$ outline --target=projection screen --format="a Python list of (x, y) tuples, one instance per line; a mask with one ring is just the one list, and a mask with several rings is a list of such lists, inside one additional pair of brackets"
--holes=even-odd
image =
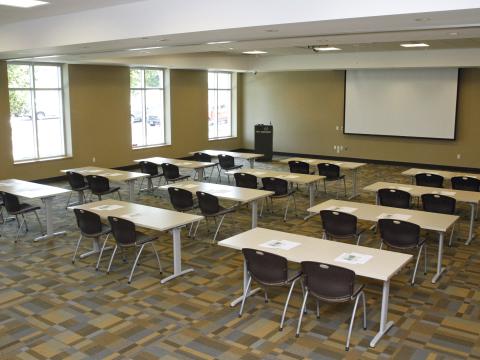
[(458, 80), (458, 68), (445, 68), (431, 69), (424, 68), (420, 69), (388, 69), (346, 70), (345, 99), (344, 134), (357, 134), (442, 139), (455, 139), (455, 132)]

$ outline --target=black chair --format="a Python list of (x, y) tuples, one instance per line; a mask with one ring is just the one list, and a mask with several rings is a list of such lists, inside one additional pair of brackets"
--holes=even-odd
[(189, 178), (191, 177), (188, 175), (181, 175), (179, 169), (179, 167), (173, 164), (167, 163), (166, 163), (161, 164), (161, 165), (165, 179), (167, 184), (171, 182), (175, 182), (185, 180)]
[(382, 188), (384, 189), (379, 189), (377, 193), (379, 205), (393, 207), (398, 208), (409, 209), (411, 206), (411, 194), (405, 191), (396, 189)]
[(5, 219), (3, 213), (3, 211), (4, 205), (2, 196), (0, 196), (0, 224), (1, 224), (5, 223)]
[[(293, 198), (295, 213), (297, 217), (297, 211), (295, 195), (295, 190), (289, 188), (288, 182), (286, 180), (277, 178), (269, 177), (265, 177), (267, 178), (262, 178), (263, 190), (271, 191), (275, 193), (264, 199), (268, 203), (268, 198), (270, 198), (271, 204), (271, 212), (273, 212), (273, 199), (287, 198), (284, 215), (284, 220), (286, 222), (289, 205), (290, 199)], [(260, 215), (262, 217), (263, 210), (263, 202), (261, 210)]]
[(427, 274), (427, 246), (425, 240), (420, 237), (420, 226), (410, 222), (393, 219), (383, 218), (385, 219), (379, 219), (377, 225), (379, 229), (381, 238), (381, 244), (380, 248), (382, 248), (384, 244), (391, 248), (398, 250), (413, 250), (418, 249), (417, 257), (415, 266), (411, 281), (412, 287), (415, 283), (415, 279), (422, 251), (424, 251), (424, 274)]
[[(346, 184), (345, 179), (345, 175), (341, 175), (340, 172), (340, 167), (337, 165), (329, 163), (321, 163), (317, 165), (318, 169), (319, 175), (324, 176), (325, 176), (324, 181), (324, 189), (325, 193), (327, 193), (326, 182), (337, 182), (343, 180), (345, 198), (347, 195)], [(338, 190), (336, 196), (338, 199)]]
[[(156, 249), (153, 242), (158, 238), (143, 233), (136, 230), (134, 223), (128, 220), (116, 217), (109, 216), (108, 220), (110, 224), (111, 230), (116, 243), (109, 261), (107, 272), (109, 274), (114, 257), (118, 248), (120, 248), (123, 254), (125, 249), (135, 248), (136, 256), (127, 282), (130, 284), (137, 264), (143, 250), (146, 245), (150, 244), (152, 247), (158, 262), (159, 269), (161, 274), (163, 273), (161, 263)], [(105, 247), (106, 242), (105, 240), (100, 253), (99, 258), (101, 258)]]
[[(75, 263), (76, 256), (81, 242), (83, 238), (90, 238), (95, 241), (100, 248), (99, 241), (99, 237), (110, 234), (111, 230), (110, 228), (102, 223), (99, 215), (89, 211), (81, 209), (74, 209), (74, 213), (77, 221), (77, 225), (80, 230), (80, 236), (77, 242), (72, 259), (72, 263)], [(97, 262), (97, 271), (98, 269), (98, 260)]]
[(436, 174), (428, 173), (420, 173), (415, 175), (415, 181), (417, 186), (425, 186), (430, 187), (443, 188), (443, 184), (444, 178), (441, 176)]
[[(193, 194), (189, 191), (181, 188), (173, 187), (169, 187), (168, 190), (170, 201), (175, 210), (181, 212), (185, 212), (194, 210), (198, 208), (198, 204), (193, 200)], [(197, 223), (193, 237), (195, 238), (199, 223), (198, 221)], [(192, 223), (189, 230), (189, 236), (191, 236), (191, 232), (193, 227), (193, 223)]]
[(344, 303), (354, 301), (354, 305), (350, 321), (345, 350), (349, 350), (350, 339), (359, 300), (362, 297), (363, 307), (363, 329), (366, 330), (367, 326), (366, 302), (364, 291), (364, 285), (360, 285), (356, 284), (356, 274), (352, 270), (332, 265), (315, 262), (307, 261), (301, 263), (301, 268), (305, 290), (296, 333), (297, 338), (299, 336), (302, 318), (306, 310), (306, 306), (309, 294), (316, 298), (317, 312), (317, 318), (319, 318), (319, 301), (323, 301), (331, 303)]
[[(9, 216), (15, 216), (16, 220), (19, 225), (14, 242), (17, 242), (21, 230), (24, 224), (26, 232), (28, 232), (28, 226), (26, 221), (25, 214), (33, 212), (35, 215), (41, 230), (41, 234), (44, 235), (43, 227), (38, 215), (37, 210), (41, 210), (39, 206), (34, 206), (27, 203), (20, 203), (18, 197), (12, 194), (5, 192), (0, 192), (1, 198), (2, 196), (4, 206), (6, 211)], [(22, 223), (19, 222), (19, 216), (23, 217), (22, 218)]]
[(148, 174), (147, 181), (147, 187), (146, 189), (142, 189), (144, 179), (143, 177), (140, 186), (140, 191), (146, 191), (153, 192), (154, 190), (153, 179), (158, 178), (158, 186), (160, 186), (161, 180), (163, 176), (163, 173), (160, 173), (158, 169), (158, 165), (154, 163), (147, 161), (142, 161), (139, 163), (140, 169), (140, 171), (145, 174)]
[(239, 172), (234, 174), (236, 185), (238, 187), (253, 189), (257, 189), (258, 185), (258, 180), (256, 176), (251, 174)]
[[(219, 154), (218, 156), (219, 164), (220, 168), (224, 170), (225, 172), (241, 168), (244, 166), (242, 165), (236, 165), (233, 157), (229, 155), (223, 154)], [(218, 182), (221, 182), (221, 174), (219, 171)], [(227, 175), (228, 183), (230, 183), (230, 175), (226, 174)]]
[[(450, 215), (454, 215), (456, 211), (456, 199), (448, 196), (437, 194), (423, 194), (421, 197), (424, 211)], [(451, 247), (455, 231), (455, 225), (454, 223), (451, 233), (449, 241), (449, 245)]]
[(120, 201), (121, 200), (120, 187), (110, 187), (110, 183), (108, 178), (102, 176), (96, 175), (87, 175), (86, 178), (90, 189), (92, 194), (97, 196), (99, 200), (102, 200), (102, 196), (110, 194), (117, 192)]
[(359, 245), (361, 236), (364, 230), (359, 231), (357, 228), (357, 217), (351, 214), (332, 210), (321, 210), (320, 214), (322, 221), (324, 231), (323, 236), (324, 239), (347, 239), (352, 238), (356, 240), (356, 245)]
[(310, 166), (307, 162), (299, 161), (293, 161), (293, 160), (288, 162), (289, 168), (291, 173), (308, 174), (312, 174), (316, 173), (314, 171), (310, 171)]
[(281, 256), (270, 253), (249, 248), (243, 248), (242, 252), (244, 256), (246, 267), (249, 277), (243, 296), (239, 312), (239, 317), (242, 317), (245, 302), (250, 290), (252, 279), (258, 283), (264, 290), (266, 304), (268, 300), (267, 288), (272, 287), (281, 287), (288, 286), (290, 287), (282, 315), (279, 329), (282, 330), (287, 309), (295, 283), (301, 278), (301, 271), (297, 271), (289, 270), (287, 259)]
[(213, 218), (215, 222), (217, 217), (221, 216), (220, 222), (219, 222), (213, 238), (213, 243), (215, 243), (219, 230), (221, 226), (226, 215), (235, 211), (237, 206), (233, 206), (229, 208), (226, 208), (220, 205), (218, 197), (214, 196), (214, 195), (199, 191), (197, 191), (196, 194), (198, 201), (198, 205), (200, 209), (202, 215), (205, 217), (207, 225), (207, 229), (209, 232), (208, 219)]
[(89, 189), (89, 186), (84, 176), (78, 173), (70, 171), (67, 171), (67, 178), (72, 191), (78, 192), (79, 200), (77, 203), (71, 204), (70, 203), (72, 192), (70, 192), (66, 207), (73, 205), (82, 204), (86, 202), (85, 191)]
[[(212, 158), (209, 154), (201, 152), (197, 152), (193, 154), (193, 159), (194, 161), (203, 162), (207, 162), (212, 163)], [(219, 163), (213, 163), (215, 164), (211, 166), (211, 171), (209, 177), (210, 178), (212, 178), (213, 173), (214, 169), (218, 169), (216, 170), (220, 173)]]
[(452, 177), (451, 180), (452, 189), (466, 191), (480, 192), (480, 180), (476, 178), (465, 176), (458, 176), (456, 177)]

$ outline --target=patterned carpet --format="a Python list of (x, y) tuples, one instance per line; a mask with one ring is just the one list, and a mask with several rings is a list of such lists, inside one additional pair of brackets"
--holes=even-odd
[[(68, 231), (66, 236), (36, 243), (32, 241), (39, 230), (34, 218), (29, 216), (29, 232), (16, 244), (12, 243), (17, 226), (12, 221), (0, 228), (0, 359), (308, 359), (476, 359), (480, 359), (480, 239), (467, 246), (459, 239), (452, 248), (446, 248), (444, 260), (449, 269), (437, 284), (430, 283), (436, 264), (436, 239), (433, 234), (427, 234), (429, 247), (429, 273), (419, 272), (415, 287), (408, 285), (411, 265), (392, 280), (390, 299), (389, 317), (396, 324), (375, 348), (369, 348), (369, 343), (378, 330), (381, 296), (381, 283), (366, 281), (368, 329), (363, 331), (358, 317), (355, 323), (349, 353), (343, 350), (352, 305), (322, 305), (319, 320), (311, 310), (304, 318), (301, 337), (294, 338), (301, 293), (297, 290), (292, 299), (284, 331), (278, 332), (278, 325), (288, 289), (269, 290), (270, 303), (264, 303), (263, 293), (248, 299), (243, 318), (237, 318), (238, 308), (229, 307), (230, 301), (241, 294), (242, 272), (242, 258), (239, 252), (208, 244), (213, 233), (208, 233), (204, 222), (200, 226), (197, 239), (188, 239), (186, 231), (182, 232), (183, 263), (196, 271), (162, 285), (154, 256), (148, 247), (130, 285), (126, 282), (132, 260), (132, 253), (126, 265), (117, 257), (110, 274), (105, 274), (106, 260), (98, 273), (94, 267), (96, 256), (71, 263), (71, 257), (78, 235), (73, 214), (65, 209), (66, 195), (55, 200), (55, 229)], [(283, 201), (278, 201), (273, 214), (265, 213), (258, 226), (320, 237), (322, 229), (318, 218), (302, 220), (309, 202), (305, 187), (297, 191), (298, 218), (291, 211), (285, 224), (281, 217)], [(401, 167), (370, 165), (359, 171), (359, 188), (380, 180), (409, 183), (410, 179), (398, 174), (405, 169)], [(250, 210), (245, 206), (227, 219), (219, 234), (220, 240), (250, 228)], [(170, 234), (162, 233), (157, 244), (165, 274), (172, 272), (172, 243)], [(157, 198), (145, 193), (138, 196), (137, 202), (171, 209), (166, 193), (157, 192)], [(462, 215), (460, 238), (464, 239), (468, 230), (468, 207), (461, 205), (458, 212)], [(363, 242), (366, 246), (379, 247), (379, 241), (376, 234), (368, 232)], [(316, 203), (335, 195), (335, 187), (329, 184), (329, 195), (319, 192)], [(373, 203), (374, 195), (362, 192), (356, 201)], [(275, 162), (256, 164), (260, 168), (286, 168)], [(90, 248), (86, 240), (81, 247), (82, 253)], [(347, 172), (347, 185), (351, 190), (351, 178)], [(53, 185), (67, 187), (66, 182), (58, 182)], [(361, 227), (367, 228), (370, 224), (362, 222)], [(127, 198), (125, 186), (122, 195)], [(314, 301), (308, 307), (314, 309)]]

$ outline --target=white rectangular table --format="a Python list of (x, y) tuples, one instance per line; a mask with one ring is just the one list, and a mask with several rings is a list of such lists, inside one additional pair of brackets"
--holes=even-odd
[(204, 169), (210, 167), (216, 166), (216, 163), (206, 162), (201, 162), (190, 160), (175, 159), (171, 158), (157, 157), (152, 157), (150, 158), (146, 158), (142, 159), (134, 160), (134, 162), (138, 163), (142, 161), (147, 161), (159, 165), (166, 163), (172, 164), (177, 166), (180, 168), (184, 168), (196, 171), (198, 175), (199, 180), (202, 181), (204, 180)]
[[(71, 207), (68, 209), (81, 209), (93, 212), (99, 215), (104, 220), (111, 216), (123, 218), (132, 221), (137, 226), (158, 231), (171, 231), (173, 236), (173, 261), (174, 269), (173, 274), (161, 280), (161, 284), (194, 270), (192, 268), (182, 269), (181, 250), (181, 228), (192, 223), (203, 220), (203, 216), (184, 213), (148, 206), (127, 202), (120, 201), (112, 199), (104, 200)], [(91, 255), (100, 251), (98, 240), (94, 240), (92, 251), (87, 254)]]
[(417, 224), (423, 229), (437, 232), (439, 237), (438, 251), (437, 270), (436, 274), (432, 277), (432, 283), (436, 283), (446, 269), (446, 267), (442, 267), (442, 262), (444, 242), (445, 233), (459, 218), (458, 216), (441, 214), (415, 210), (407, 209), (403, 209), (363, 203), (335, 200), (328, 200), (313, 207), (306, 210), (317, 215), (322, 210), (334, 210), (341, 211), (340, 207), (347, 207), (355, 209), (351, 213), (361, 220), (377, 222), (381, 215), (386, 214), (393, 218), (398, 214), (408, 217), (408, 221)]
[(338, 161), (323, 159), (318, 159), (297, 157), (293, 157), (285, 159), (279, 161), (282, 163), (287, 163), (287, 165), (289, 161), (300, 161), (305, 162), (312, 166), (316, 167), (319, 163), (327, 163), (334, 164), (338, 166), (343, 170), (348, 170), (352, 171), (352, 193), (349, 199), (355, 198), (358, 194), (357, 183), (357, 175), (358, 169), (368, 164), (365, 163), (354, 162), (342, 161)]
[[(92, 166), (83, 167), (61, 170), (62, 174), (70, 171), (74, 172), (79, 173), (85, 176), (92, 175), (96, 175), (105, 177), (109, 179), (109, 181), (116, 182), (124, 182), (128, 185), (129, 199), (131, 201), (135, 201), (135, 196), (134, 185), (136, 180), (139, 179), (148, 177), (148, 174), (118, 170), (111, 169)], [(78, 202), (81, 202), (80, 198)]]
[(213, 157), (218, 157), (218, 155), (222, 154), (229, 155), (235, 158), (240, 159), (246, 160), (249, 162), (250, 168), (254, 168), (255, 163), (255, 159), (259, 158), (264, 156), (264, 154), (250, 153), (237, 152), (218, 150), (214, 150), (209, 149), (205, 150), (201, 150), (188, 153), (192, 155), (198, 152), (206, 153), (207, 154)]
[[(388, 321), (388, 309), (390, 282), (391, 278), (396, 274), (412, 259), (412, 255), (383, 250), (348, 244), (261, 228), (257, 228), (248, 231), (219, 242), (218, 245), (238, 250), (245, 248), (251, 248), (270, 252), (284, 257), (291, 262), (299, 263), (303, 261), (315, 261), (344, 267), (354, 271), (356, 275), (376, 280), (383, 282), (380, 329), (369, 345), (374, 348), (379, 340), (393, 325), (393, 321)], [(373, 256), (366, 264), (349, 264), (334, 260), (344, 253), (352, 252)], [(273, 249), (264, 247), (261, 245), (271, 240), (285, 240), (300, 244), (289, 250)], [(244, 261), (244, 272), (243, 287), (246, 288), (249, 277)], [(233, 307), (242, 300), (243, 295), (231, 303)], [(247, 296), (254, 294), (260, 289), (253, 289)]]
[(381, 182), (377, 182), (364, 188), (363, 190), (376, 193), (383, 188), (388, 188), (406, 191), (415, 197), (420, 197), (424, 194), (436, 194), (445, 195), (456, 199), (457, 202), (462, 202), (468, 204), (470, 207), (470, 215), (469, 234), (465, 244), (468, 246), (474, 237), (473, 231), (475, 216), (475, 210), (480, 202), (480, 192), (465, 191), (448, 189), (438, 189), (430, 187), (426, 187), (413, 185), (408, 185), (395, 183)]
[(420, 168), (411, 168), (407, 170), (402, 172), (401, 174), (406, 176), (410, 176), (412, 181), (412, 185), (415, 181), (415, 175), (422, 173), (427, 173), (439, 175), (443, 177), (444, 179), (449, 180), (453, 177), (462, 176), (476, 178), (480, 179), (480, 174), (476, 174), (460, 172), (447, 171), (443, 170), (424, 169)]
[(239, 172), (251, 174), (256, 176), (260, 179), (264, 177), (272, 177), (282, 179), (288, 181), (289, 183), (301, 185), (307, 185), (309, 189), (309, 203), (312, 207), (314, 203), (315, 193), (315, 183), (317, 183), (326, 177), (325, 176), (304, 174), (293, 174), (289, 172), (276, 171), (261, 169), (238, 169), (236, 170), (229, 171), (225, 174), (232, 175)]
[(29, 199), (41, 199), (45, 207), (47, 231), (45, 235), (35, 238), (34, 241), (37, 241), (65, 234), (66, 231), (54, 232), (53, 221), (53, 214), (52, 203), (55, 196), (71, 192), (71, 190), (20, 180), (14, 179), (9, 179), (5, 180), (0, 180), (0, 191), (9, 193), (21, 197)]
[(241, 203), (251, 203), (252, 210), (252, 228), (257, 227), (258, 217), (258, 201), (274, 194), (274, 192), (255, 189), (250, 189), (226, 185), (191, 181), (186, 181), (162, 186), (159, 188), (167, 190), (170, 187), (178, 187), (189, 191), (195, 194), (196, 191), (202, 191), (217, 196), (218, 198)]

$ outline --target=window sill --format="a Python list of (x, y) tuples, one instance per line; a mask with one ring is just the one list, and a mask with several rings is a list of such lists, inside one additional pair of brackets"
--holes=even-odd
[(214, 138), (209, 138), (208, 141), (219, 141), (224, 140), (235, 139), (238, 137), (236, 136), (230, 136), (226, 137), (222, 137)]
[(136, 147), (132, 147), (133, 152), (134, 151), (147, 149), (158, 148), (162, 147), (171, 146), (171, 144), (167, 143), (165, 144), (152, 145), (146, 146)]
[(30, 164), (33, 163), (42, 162), (55, 161), (60, 160), (73, 159), (73, 156), (62, 156), (58, 157), (49, 158), (41, 159), (28, 160), (20, 161), (14, 161), (14, 165)]

